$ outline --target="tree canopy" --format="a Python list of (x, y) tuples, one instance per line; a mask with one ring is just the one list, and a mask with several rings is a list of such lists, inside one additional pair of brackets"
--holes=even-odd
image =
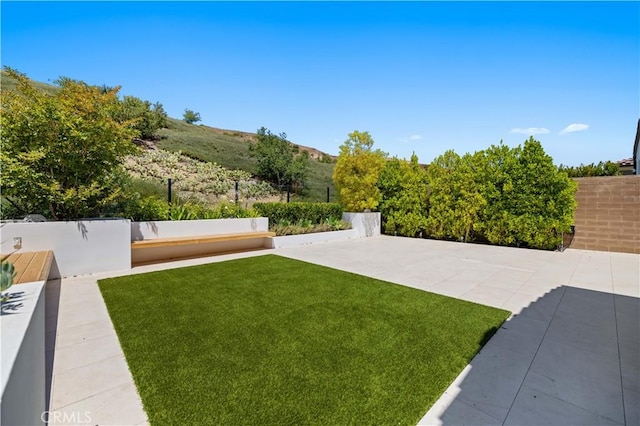
[(422, 173), (415, 156), (408, 162), (395, 159), (387, 162), (379, 179), (378, 185), (382, 193), (381, 209), (384, 232), (408, 236), (426, 235), (433, 238), (488, 242), (501, 245), (523, 245), (536, 248), (556, 249), (562, 241), (562, 233), (570, 230), (576, 205), (575, 199), (576, 183), (554, 165), (552, 159), (544, 152), (541, 143), (530, 137), (522, 146), (511, 148), (501, 143), (475, 153), (461, 156), (451, 150), (438, 157), (427, 167), (426, 174)]
[(428, 197), (427, 176), (425, 171), (419, 163), (417, 155), (413, 154), (410, 161), (394, 158), (386, 162), (384, 167), (379, 177), (378, 186), (381, 192), (382, 200), (379, 206), (383, 221), (384, 233), (404, 236), (415, 237), (425, 229), (427, 220), (426, 214), (428, 207)]
[(376, 209), (381, 200), (381, 192), (377, 185), (379, 176), (385, 165), (386, 154), (380, 150), (373, 150), (374, 141), (369, 132), (360, 132), (356, 130), (348, 135), (348, 139), (340, 146), (340, 151), (333, 174), (333, 180), (339, 192), (341, 201), (347, 211), (361, 212), (367, 209), (372, 210)]
[[(157, 102), (154, 104), (148, 101), (144, 101), (134, 96), (125, 96), (121, 102), (121, 111), (118, 118), (122, 121), (131, 121), (135, 123), (134, 127), (139, 133), (139, 138), (148, 140), (156, 138), (155, 133), (160, 128), (166, 127), (167, 115), (161, 103)], [(102, 90), (107, 88), (103, 86)]]
[(593, 163), (585, 165), (581, 164), (576, 167), (560, 165), (559, 170), (566, 172), (569, 177), (583, 177), (606, 176), (615, 176), (621, 174), (619, 164), (609, 161), (604, 162), (600, 161), (598, 164)]
[(276, 185), (282, 189), (284, 185), (290, 185), (296, 187), (303, 187), (310, 171), (310, 161), (308, 151), (299, 152), (299, 149), (288, 141), (286, 133), (274, 134), (267, 128), (262, 127), (256, 131), (257, 141), (250, 146), (250, 153), (252, 157), (256, 158), (257, 164), (257, 175), (263, 179), (268, 181)]
[(53, 94), (47, 94), (33, 87), (25, 75), (6, 67), (5, 72), (18, 81), (16, 90), (3, 92), (1, 103), (0, 127), (2, 178), (0, 185), (1, 195), (23, 213), (41, 213), (58, 220), (97, 216), (101, 207), (119, 196), (120, 190), (115, 182), (123, 157), (135, 151), (135, 147), (130, 141), (140, 133), (135, 129), (136, 121), (120, 118), (121, 104), (118, 98), (118, 88), (103, 90), (80, 81), (64, 78), (55, 82), (60, 88)]
[(185, 109), (183, 116), (183, 120), (189, 124), (193, 124), (201, 120), (200, 114), (189, 109)]

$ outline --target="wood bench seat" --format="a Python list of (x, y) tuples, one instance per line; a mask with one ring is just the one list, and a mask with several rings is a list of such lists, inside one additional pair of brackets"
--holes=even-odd
[(265, 239), (271, 237), (275, 237), (275, 232), (254, 232), (177, 237), (159, 238), (135, 241), (131, 242), (132, 265), (137, 266), (174, 260), (194, 258), (219, 254), (261, 249), (270, 246)]
[(207, 235), (199, 236), (177, 237), (152, 239), (136, 241), (131, 242), (131, 246), (132, 250), (155, 247), (166, 247), (197, 244), (234, 241), (259, 238), (271, 237), (275, 236), (275, 232), (248, 232), (250, 233), (228, 234)]
[(0, 255), (3, 262), (9, 262), (13, 263), (16, 273), (13, 283), (18, 284), (39, 281), (46, 281), (49, 276), (50, 270), (53, 260), (53, 251), (40, 251), (36, 252), (16, 252), (9, 255)]

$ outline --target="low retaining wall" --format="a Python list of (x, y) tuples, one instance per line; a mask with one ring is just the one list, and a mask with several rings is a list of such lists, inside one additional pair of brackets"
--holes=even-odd
[(0, 425), (44, 425), (42, 418), (45, 408), (45, 300), (44, 281), (11, 286), (5, 293), (17, 296), (13, 301), (9, 301), (3, 308), (3, 314), (0, 318), (0, 326), (2, 338), (1, 353), (1, 368)]
[(130, 241), (135, 241), (147, 239), (179, 237), (210, 235), (268, 231), (268, 218), (261, 217), (259, 218), (244, 218), (197, 220), (181, 221), (165, 221), (131, 222), (131, 236)]
[(576, 200), (578, 204), (575, 214), (575, 233), (569, 247), (583, 249), (635, 253), (640, 254), (640, 176), (634, 175), (625, 176), (575, 178), (578, 185)]
[[(22, 241), (21, 251), (35, 251), (52, 250), (54, 254), (54, 262), (49, 279), (71, 276), (130, 269), (132, 265), (131, 242), (147, 239), (258, 232), (268, 232), (268, 218), (255, 218), (221, 219), (182, 221), (162, 221), (134, 222), (124, 219), (71, 221), (67, 222), (5, 223), (2, 228), (2, 238), (0, 253), (7, 254), (14, 252), (13, 241), (14, 237), (20, 237)], [(280, 247), (353, 238), (370, 237), (380, 235), (381, 220), (379, 211), (371, 213), (344, 213), (342, 219), (352, 224), (352, 230), (321, 233), (275, 239), (271, 242), (260, 239), (222, 243), (217, 243), (216, 252), (232, 251), (273, 246)], [(189, 247), (181, 247), (178, 257), (185, 257), (201, 255), (212, 249), (205, 244)], [(134, 263), (141, 263), (152, 260), (143, 256), (149, 255), (153, 258), (164, 255), (145, 250), (146, 254), (135, 255)], [(175, 257), (170, 252), (168, 257)]]
[(54, 263), (49, 279), (69, 276), (111, 271), (131, 269), (131, 224), (129, 220), (121, 219), (114, 220), (90, 220), (59, 222), (7, 223), (3, 224), (0, 252), (6, 254), (14, 252), (13, 241), (14, 237), (20, 237), (22, 241), (21, 251), (37, 251), (52, 250), (54, 254)]
[(324, 232), (296, 235), (272, 237), (270, 239), (271, 241), (270, 248), (278, 248), (291, 247), (310, 244), (327, 242), (331, 241), (344, 240), (357, 237), (357, 232), (353, 229), (347, 230)]

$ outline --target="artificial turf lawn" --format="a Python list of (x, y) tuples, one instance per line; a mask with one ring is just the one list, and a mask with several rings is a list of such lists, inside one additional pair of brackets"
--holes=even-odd
[(331, 425), (354, 424), (416, 424), (484, 343), (510, 314), (506, 311), (459, 300), (274, 255), (266, 255), (192, 267), (100, 280), (99, 285), (147, 414), (152, 425), (182, 424), (314, 424)]

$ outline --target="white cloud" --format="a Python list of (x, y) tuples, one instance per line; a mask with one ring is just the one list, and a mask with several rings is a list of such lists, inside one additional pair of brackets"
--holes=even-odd
[(558, 132), (562, 135), (575, 132), (584, 131), (588, 129), (590, 125), (579, 123), (573, 123), (564, 128), (562, 131)]
[(510, 133), (515, 133), (528, 135), (543, 134), (548, 134), (549, 130), (546, 128), (531, 127), (529, 128), (514, 128), (510, 130)]
[(409, 138), (410, 141), (417, 141), (423, 139), (422, 135), (416, 134), (412, 135)]

